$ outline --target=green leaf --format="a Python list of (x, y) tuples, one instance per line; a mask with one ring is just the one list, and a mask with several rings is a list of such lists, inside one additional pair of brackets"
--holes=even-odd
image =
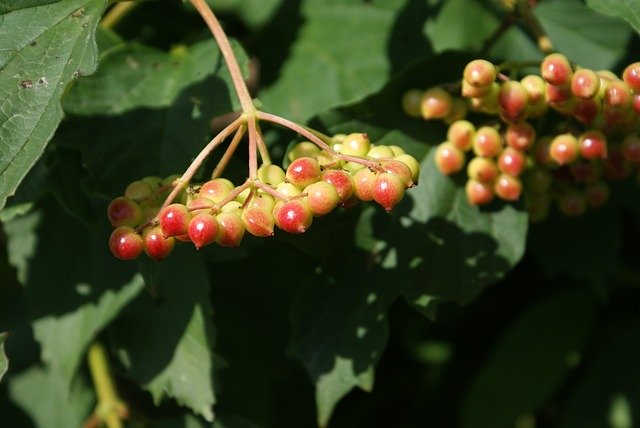
[(235, 13), (249, 26), (253, 28), (262, 26), (268, 23), (269, 21), (281, 6), (284, 0), (207, 0), (210, 5), (218, 14), (231, 12)]
[[(69, 385), (89, 344), (103, 328), (113, 320), (118, 314), (143, 288), (142, 278), (133, 272), (131, 267), (115, 259), (110, 253), (106, 244), (109, 233), (103, 220), (89, 228), (71, 218), (54, 202), (49, 200), (43, 207), (4, 225), (12, 255), (11, 262), (18, 270), (18, 278), (26, 286), (26, 305), (33, 321), (34, 336), (41, 346), (41, 358)], [(93, 217), (101, 219), (103, 210), (100, 214)]]
[(160, 265), (161, 271), (156, 283), (147, 284), (153, 294), (143, 293), (131, 304), (114, 325), (113, 336), (121, 360), (132, 378), (150, 392), (157, 405), (166, 396), (175, 398), (178, 403), (188, 407), (209, 421), (213, 420), (213, 405), (215, 401), (213, 382), (213, 355), (212, 348), (214, 337), (211, 308), (208, 296), (208, 276), (202, 260), (193, 253), (193, 248), (177, 247), (171, 256)]
[(7, 197), (12, 195), (21, 181), (40, 156), (64, 115), (59, 100), (67, 84), (75, 78), (93, 73), (97, 64), (97, 51), (94, 35), (99, 18), (106, 5), (106, 0), (70, 0), (57, 2), (45, 1), (28, 1), (10, 5), (2, 3), (3, 14), (0, 18), (0, 138), (3, 142), (3, 149), (0, 153), (0, 210), (5, 205)]
[(93, 409), (94, 401), (94, 394), (92, 388), (80, 377), (74, 380), (70, 390), (67, 380), (56, 370), (46, 366), (33, 366), (13, 376), (8, 381), (9, 396), (25, 413), (29, 415), (36, 427), (58, 428), (77, 427), (81, 426)]
[(8, 333), (0, 333), (0, 382), (6, 373), (8, 369), (9, 362), (4, 350), (6, 340), (8, 336)]
[[(567, 290), (546, 298), (529, 308), (514, 321), (499, 341), (469, 389), (468, 394), (462, 405), (459, 425), (464, 428), (503, 427), (513, 427), (518, 416), (529, 413), (535, 413), (556, 391), (567, 377), (586, 345), (597, 316), (597, 306), (595, 298), (583, 290)], [(588, 423), (584, 426), (594, 426)]]
[[(352, 102), (380, 88), (388, 78), (392, 70), (400, 66), (399, 62), (425, 55), (429, 52), (428, 45), (414, 34), (420, 34), (412, 26), (405, 28), (397, 22), (401, 16), (425, 17), (428, 12), (424, 3), (408, 1), (363, 2), (358, 0), (343, 0), (321, 1), (315, 0), (303, 2), (301, 13), (304, 23), (298, 30), (289, 55), (279, 71), (279, 78), (274, 84), (261, 91), (260, 98), (267, 111), (301, 122), (322, 111), (344, 103)], [(402, 51), (401, 57), (396, 53)]]
[(598, 12), (625, 20), (638, 32), (640, 32), (640, 3), (636, 0), (586, 0), (587, 5)]

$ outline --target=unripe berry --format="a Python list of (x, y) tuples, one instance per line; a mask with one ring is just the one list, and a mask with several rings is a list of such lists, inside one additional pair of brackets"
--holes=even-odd
[(555, 86), (569, 84), (573, 74), (571, 66), (566, 56), (558, 53), (554, 53), (546, 56), (543, 60), (541, 66), (541, 77), (548, 83)]
[(498, 175), (498, 170), (493, 158), (474, 157), (467, 165), (467, 174), (470, 179), (484, 183), (490, 183), (494, 181)]
[(522, 151), (515, 149), (511, 147), (507, 147), (500, 155), (498, 159), (498, 166), (501, 171), (511, 176), (516, 177), (520, 175), (526, 166), (526, 157)]
[(624, 71), (622, 76), (624, 81), (629, 87), (632, 91), (636, 92), (640, 92), (640, 62), (636, 62), (627, 66)]
[(505, 139), (508, 145), (513, 148), (518, 150), (525, 151), (529, 150), (533, 145), (536, 138), (536, 134), (535, 130), (531, 124), (525, 121), (522, 122), (509, 124), (505, 133)]
[(232, 212), (225, 212), (223, 211), (215, 217), (219, 225), (219, 232), (215, 241), (219, 245), (225, 247), (238, 247), (244, 235), (245, 231), (244, 223), (238, 215)]
[(307, 157), (303, 157), (297, 159), (292, 162), (287, 169), (286, 176), (287, 181), (300, 189), (302, 189), (311, 184), (320, 180), (322, 172), (319, 163), (314, 159)]
[(403, 94), (401, 103), (404, 111), (407, 115), (414, 117), (421, 117), (421, 100), (423, 94), (421, 90), (417, 89), (412, 89), (407, 91)]
[(372, 159), (377, 159), (390, 158), (395, 156), (392, 149), (388, 146), (384, 145), (376, 145), (371, 147), (369, 151), (367, 152), (366, 156)]
[(622, 143), (622, 153), (625, 159), (631, 162), (640, 162), (640, 139), (637, 135), (633, 134), (628, 134), (624, 139)]
[(461, 98), (453, 97), (451, 107), (449, 112), (443, 119), (444, 123), (450, 124), (458, 120), (462, 120), (467, 116), (469, 108), (466, 100)]
[(450, 175), (459, 171), (463, 168), (465, 160), (464, 153), (450, 142), (447, 141), (442, 143), (437, 147), (434, 158), (436, 164), (438, 168), (443, 174)]
[(246, 207), (242, 213), (242, 218), (246, 231), (257, 237), (268, 237), (273, 236), (274, 232), (275, 219), (272, 212), (263, 208), (255, 207)]
[(534, 145), (534, 158), (537, 164), (549, 167), (552, 167), (556, 165), (552, 158), (550, 156), (550, 151), (549, 151), (552, 139), (550, 136), (544, 136), (537, 139)]
[(229, 184), (228, 180), (224, 179), (217, 178), (204, 183), (200, 188), (199, 192), (199, 196), (208, 198), (209, 199), (216, 203), (218, 203), (225, 199), (229, 194), (233, 188), (233, 186)]
[(447, 140), (453, 143), (458, 148), (463, 151), (467, 151), (471, 149), (473, 137), (476, 130), (475, 126), (470, 122), (466, 120), (459, 120), (452, 123), (449, 127), (447, 133)]
[(494, 191), (496, 195), (500, 198), (504, 200), (510, 201), (514, 201), (518, 200), (522, 192), (522, 184), (519, 178), (511, 176), (502, 172), (496, 180), (494, 184)]
[(147, 228), (143, 233), (144, 247), (144, 252), (151, 258), (157, 260), (163, 260), (171, 253), (174, 247), (175, 241), (174, 237), (165, 237), (160, 227), (156, 226), (156, 227)]
[(293, 161), (296, 159), (303, 157), (308, 157), (315, 158), (319, 153), (320, 155), (321, 149), (317, 145), (309, 141), (304, 141), (294, 145), (287, 155), (289, 161)]
[(249, 203), (248, 207), (256, 207), (265, 209), (269, 211), (272, 211), (275, 204), (275, 198), (271, 194), (265, 193), (261, 191), (257, 191), (254, 195)]
[(161, 177), (155, 176), (148, 176), (143, 178), (140, 180), (150, 185), (154, 190), (162, 186), (163, 179)]
[(485, 205), (492, 201), (494, 196), (492, 185), (487, 183), (484, 183), (471, 179), (466, 182), (465, 188), (465, 193), (467, 197), (468, 202), (472, 205)]
[(373, 200), (380, 204), (389, 213), (395, 205), (403, 198), (405, 191), (405, 186), (401, 179), (394, 174), (388, 173), (380, 173), (377, 177), (372, 186), (372, 192)]
[(409, 167), (405, 164), (399, 160), (391, 159), (392, 160), (382, 161), (381, 165), (385, 172), (394, 174), (399, 177), (405, 186), (405, 188), (410, 188), (415, 185), (412, 179), (412, 173)]
[(605, 110), (609, 109), (617, 111), (623, 110), (628, 108), (631, 106), (633, 97), (629, 87), (624, 82), (618, 81), (609, 81), (605, 87), (603, 97), (603, 107)]
[(210, 199), (202, 196), (198, 196), (197, 198), (188, 201), (186, 205), (189, 211), (194, 212), (200, 210), (210, 210), (217, 204)]
[(130, 198), (122, 197), (117, 197), (110, 202), (107, 209), (107, 214), (112, 227), (125, 226), (130, 226), (134, 227), (142, 223), (143, 217), (143, 213), (139, 204)]
[(354, 194), (359, 200), (364, 201), (369, 201), (373, 200), (373, 196), (372, 192), (373, 188), (373, 184), (378, 176), (375, 173), (367, 168), (364, 168), (356, 172), (357, 173), (353, 176), (354, 188)]
[(447, 91), (439, 87), (434, 87), (424, 91), (421, 101), (421, 114), (424, 119), (441, 119), (448, 115), (450, 111), (452, 103), (452, 97)]
[(570, 190), (561, 195), (558, 201), (558, 207), (561, 213), (567, 216), (578, 216), (583, 214), (586, 210), (587, 202), (584, 194), (576, 190)]
[(137, 201), (141, 201), (148, 197), (152, 194), (155, 189), (152, 185), (144, 181), (138, 180), (140, 181), (134, 181), (128, 185), (124, 193), (124, 196), (133, 200)]
[(469, 102), (472, 109), (488, 114), (496, 114), (499, 112), (498, 95), (501, 86), (498, 82), (494, 82), (489, 86), (489, 90), (487, 94), (483, 96), (479, 97), (470, 98)]
[(347, 136), (342, 143), (342, 149), (341, 153), (346, 155), (357, 156), (365, 156), (371, 147), (371, 143), (369, 138), (366, 133), (352, 133)]
[(314, 217), (308, 205), (303, 199), (295, 199), (287, 202), (278, 202), (274, 209), (275, 224), (281, 229), (292, 234), (300, 234), (305, 232), (310, 226)]
[(607, 157), (607, 140), (604, 134), (597, 130), (588, 130), (580, 135), (578, 139), (578, 143), (581, 156), (586, 159), (603, 159)]
[(188, 237), (193, 242), (197, 249), (212, 243), (215, 241), (218, 235), (220, 227), (217, 220), (212, 214), (203, 212), (195, 215), (191, 220), (188, 227)]
[(402, 148), (396, 145), (391, 145), (387, 147), (389, 147), (393, 153), (394, 156), (398, 156), (401, 155), (406, 154), (405, 150)]
[(489, 95), (492, 91), (492, 84), (485, 86), (481, 86), (475, 87), (468, 82), (464, 79), (462, 79), (461, 88), (461, 93), (462, 97), (469, 98), (481, 98)]
[(529, 104), (532, 106), (538, 105), (540, 103), (544, 104), (546, 101), (545, 91), (546, 85), (544, 80), (540, 76), (536, 75), (527, 75), (521, 79), (521, 83), (526, 90), (527, 91)]
[(332, 184), (335, 188), (339, 196), (341, 202), (344, 203), (350, 198), (353, 193), (353, 183), (352, 176), (345, 171), (341, 170), (327, 170), (322, 173), (322, 181)]
[(599, 93), (600, 85), (600, 78), (593, 70), (584, 68), (576, 71), (573, 76), (571, 82), (571, 91), (576, 97), (590, 99), (594, 97)]
[(528, 92), (519, 81), (511, 80), (501, 85), (498, 95), (498, 101), (500, 108), (500, 114), (502, 118), (509, 122), (516, 122), (523, 118), (525, 115), (528, 104)]
[(293, 185), (293, 184), (284, 182), (278, 185), (277, 184), (276, 191), (281, 195), (286, 198), (290, 198), (298, 195), (302, 193), (300, 189)]
[(473, 140), (473, 150), (476, 155), (484, 157), (495, 157), (501, 150), (503, 145), (501, 137), (498, 131), (493, 127), (487, 126), (483, 126), (476, 131)]
[(555, 162), (561, 165), (572, 163), (577, 159), (579, 152), (579, 147), (577, 139), (572, 134), (561, 134), (552, 139), (549, 149), (549, 155)]
[(261, 165), (258, 169), (257, 174), (258, 180), (264, 183), (275, 186), (285, 181), (286, 176), (284, 171), (281, 167), (271, 164), (266, 165)]
[[(340, 197), (334, 185), (325, 181), (321, 181), (310, 185), (302, 192), (307, 194), (306, 200), (310, 209), (314, 216), (322, 216), (327, 214), (337, 207), (340, 202)], [(364, 170), (368, 171), (368, 169), (364, 169)]]
[(234, 200), (227, 203), (221, 208), (220, 212), (231, 213), (235, 214), (239, 217), (241, 217), (243, 208), (243, 203)]
[(402, 154), (395, 157), (395, 159), (400, 161), (407, 165), (411, 171), (412, 175), (412, 179), (413, 183), (417, 185), (419, 180), (420, 172), (420, 165), (418, 161), (412, 156), (408, 154)]
[(169, 237), (183, 235), (187, 234), (190, 220), (192, 215), (188, 210), (186, 206), (182, 204), (174, 203), (164, 208), (159, 215), (159, 222), (165, 236)]
[(476, 59), (467, 64), (463, 72), (463, 77), (466, 82), (475, 87), (485, 87), (494, 82), (497, 76), (496, 67), (488, 61), (481, 59)]
[(110, 234), (109, 245), (110, 250), (114, 256), (121, 260), (132, 260), (138, 257), (143, 250), (143, 238), (130, 226), (119, 226)]

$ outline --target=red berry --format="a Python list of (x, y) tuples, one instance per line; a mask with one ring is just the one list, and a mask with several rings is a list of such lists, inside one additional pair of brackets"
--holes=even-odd
[(547, 102), (555, 108), (557, 108), (568, 101), (572, 100), (573, 96), (569, 85), (554, 85), (548, 84), (545, 89)]
[(268, 237), (273, 236), (274, 232), (275, 219), (272, 212), (260, 207), (246, 207), (242, 213), (242, 218), (246, 231), (257, 237)]
[(632, 91), (636, 92), (640, 92), (640, 62), (636, 62), (627, 66), (624, 71), (622, 76), (624, 81), (629, 87)]
[(354, 187), (354, 194), (359, 200), (364, 201), (369, 201), (373, 200), (372, 190), (373, 188), (373, 184), (377, 178), (376, 174), (367, 168), (363, 168), (355, 173), (353, 177)]
[(604, 134), (597, 130), (588, 130), (580, 135), (578, 139), (578, 143), (581, 156), (586, 159), (603, 159), (607, 157), (607, 140)]
[(298, 234), (304, 233), (310, 226), (313, 219), (313, 215), (306, 202), (302, 199), (295, 199), (287, 202), (278, 202), (274, 209), (275, 224), (281, 229), (289, 233)]
[(471, 205), (485, 205), (492, 201), (494, 196), (493, 191), (491, 184), (484, 183), (471, 179), (466, 182), (465, 188), (465, 192), (468, 200)]
[(466, 120), (457, 120), (450, 125), (447, 132), (447, 140), (454, 144), (459, 149), (463, 151), (467, 151), (471, 149), (473, 137), (476, 130), (475, 126), (470, 122)]
[(405, 191), (405, 185), (399, 177), (391, 173), (380, 173), (377, 177), (372, 186), (372, 193), (373, 199), (379, 204), (389, 213), (395, 205), (403, 198)]
[(627, 85), (621, 81), (609, 81), (605, 87), (603, 97), (603, 108), (617, 111), (629, 108), (631, 106), (633, 99), (633, 95)]
[(288, 182), (300, 189), (302, 189), (311, 184), (320, 180), (322, 172), (318, 161), (312, 158), (306, 157), (302, 157), (291, 162), (286, 172), (286, 178)]
[(467, 174), (470, 179), (484, 183), (490, 183), (494, 181), (498, 174), (498, 170), (494, 161), (492, 158), (475, 157), (467, 164)]
[(509, 122), (516, 122), (524, 117), (528, 103), (528, 93), (524, 86), (519, 81), (511, 80), (501, 85), (498, 95), (498, 101), (500, 108), (500, 114), (502, 118)]
[(483, 126), (476, 131), (473, 140), (473, 151), (477, 156), (488, 157), (493, 157), (498, 155), (502, 148), (503, 144), (500, 134), (494, 127), (487, 126)]
[(559, 164), (562, 165), (568, 164), (573, 162), (577, 159), (579, 152), (578, 140), (572, 134), (561, 134), (552, 139), (549, 149), (549, 154), (552, 159)]
[(238, 215), (232, 212), (221, 212), (215, 217), (219, 225), (219, 232), (215, 242), (219, 245), (225, 247), (238, 247), (244, 235), (245, 231), (244, 223)]
[(573, 74), (571, 66), (567, 58), (561, 54), (555, 53), (546, 56), (543, 60), (541, 66), (541, 77), (548, 83), (555, 86), (569, 84)]
[(197, 249), (212, 243), (216, 240), (219, 232), (220, 226), (215, 217), (209, 213), (203, 212), (195, 215), (191, 220), (188, 226), (188, 237), (193, 242)]
[(591, 99), (579, 99), (576, 103), (571, 114), (578, 120), (584, 123), (589, 124), (593, 122), (596, 118), (601, 109), (599, 100)]
[(232, 184), (228, 180), (219, 178), (204, 183), (200, 188), (199, 192), (199, 196), (207, 198), (216, 203), (223, 201), (226, 196), (230, 193), (233, 188)]
[(498, 159), (498, 166), (501, 171), (514, 177), (520, 176), (526, 165), (526, 157), (522, 151), (515, 149), (511, 147), (507, 147), (500, 155)]
[(640, 162), (640, 137), (634, 134), (628, 134), (624, 139), (622, 143), (622, 153), (625, 159), (631, 162)]
[(465, 67), (463, 74), (464, 80), (474, 87), (484, 87), (488, 86), (495, 81), (497, 74), (496, 67), (491, 62), (481, 59), (477, 59), (468, 63)]
[[(310, 185), (302, 192), (307, 194), (306, 200), (310, 209), (314, 216), (322, 216), (327, 214), (337, 207), (340, 202), (340, 197), (335, 187), (330, 183), (323, 181), (321, 181)], [(366, 168), (359, 171), (370, 171)]]
[(130, 198), (124, 197), (117, 197), (109, 203), (107, 210), (107, 214), (110, 222), (113, 227), (124, 226), (130, 226), (134, 227), (142, 223), (143, 217), (143, 213), (139, 204)]
[(450, 142), (447, 141), (440, 144), (436, 149), (434, 159), (438, 168), (443, 174), (450, 175), (459, 171), (464, 167), (465, 157), (463, 152)]
[(412, 179), (412, 172), (408, 166), (403, 162), (398, 160), (392, 159), (393, 160), (382, 161), (381, 165), (385, 172), (394, 174), (399, 177), (405, 186), (405, 188), (410, 188), (414, 186), (414, 183)]
[(145, 253), (150, 257), (156, 260), (163, 260), (171, 253), (174, 247), (175, 239), (172, 237), (165, 238), (161, 228), (156, 226), (157, 227), (148, 228), (143, 232), (144, 248)]
[(434, 87), (424, 91), (421, 102), (421, 114), (424, 119), (439, 119), (443, 118), (449, 114), (452, 106), (452, 97), (447, 91), (439, 87)]
[(535, 130), (531, 124), (525, 121), (521, 122), (513, 123), (508, 126), (505, 133), (505, 139), (508, 145), (513, 148), (518, 150), (525, 151), (532, 147), (536, 138), (536, 134)]
[(124, 260), (132, 260), (138, 257), (143, 250), (143, 238), (130, 226), (119, 226), (111, 233), (109, 241), (109, 247), (113, 255), (119, 259)]
[(500, 198), (504, 200), (510, 201), (514, 201), (518, 200), (522, 192), (522, 184), (519, 178), (502, 173), (496, 180), (494, 184), (494, 191), (496, 195)]
[(590, 99), (594, 97), (598, 94), (600, 87), (600, 79), (596, 72), (590, 69), (583, 68), (578, 70), (575, 72), (571, 81), (571, 91), (576, 97)]
[(353, 193), (353, 181), (351, 175), (347, 172), (343, 170), (327, 170), (322, 173), (321, 179), (326, 182), (332, 184), (335, 188), (340, 198), (340, 202), (344, 203), (349, 199)]
[(186, 206), (182, 204), (174, 203), (164, 208), (160, 213), (159, 218), (159, 222), (165, 236), (169, 237), (172, 236), (184, 235), (188, 233), (188, 229), (191, 218), (191, 214)]

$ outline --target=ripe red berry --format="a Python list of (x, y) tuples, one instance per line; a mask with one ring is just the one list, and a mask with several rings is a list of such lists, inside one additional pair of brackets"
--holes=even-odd
[(274, 232), (275, 219), (272, 212), (260, 207), (247, 207), (242, 212), (242, 218), (246, 231), (257, 237), (268, 237), (273, 236)]
[(143, 238), (130, 226), (119, 226), (111, 233), (109, 241), (109, 246), (110, 250), (114, 256), (121, 260), (132, 260), (138, 257), (143, 250)]
[(467, 174), (470, 179), (484, 183), (490, 183), (494, 181), (498, 174), (497, 166), (492, 158), (475, 157), (467, 164)]
[(501, 85), (498, 95), (498, 101), (500, 108), (500, 114), (502, 118), (509, 122), (516, 122), (523, 118), (525, 115), (528, 104), (528, 93), (524, 86), (519, 81), (511, 80)]
[(414, 117), (420, 117), (421, 115), (420, 105), (422, 97), (422, 91), (418, 89), (412, 89), (407, 91), (403, 94), (401, 103), (404, 112), (408, 115)]
[(382, 160), (381, 165), (385, 172), (394, 174), (399, 177), (405, 186), (405, 188), (410, 188), (415, 185), (412, 179), (412, 172), (408, 166), (404, 163), (398, 160), (392, 159), (391, 160), (383, 161)]
[(511, 176), (516, 177), (520, 175), (524, 169), (526, 165), (526, 157), (522, 151), (515, 149), (511, 147), (507, 147), (500, 155), (498, 159), (498, 166), (501, 171)]
[(354, 194), (359, 200), (364, 201), (369, 201), (373, 200), (372, 190), (373, 188), (373, 184), (377, 178), (376, 174), (367, 168), (363, 168), (355, 173), (353, 177), (354, 187)]
[(459, 149), (463, 151), (467, 151), (471, 149), (473, 137), (476, 130), (475, 126), (470, 122), (466, 120), (459, 120), (452, 123), (449, 127), (447, 133), (447, 140), (454, 144)]
[(340, 198), (340, 202), (344, 203), (349, 199), (353, 193), (353, 181), (351, 175), (347, 172), (343, 170), (327, 170), (322, 173), (321, 179), (326, 182), (332, 184), (335, 188)]
[(543, 60), (541, 66), (541, 77), (548, 83), (555, 86), (569, 84), (573, 74), (571, 66), (567, 58), (561, 54), (555, 53), (546, 56)]
[(588, 130), (581, 134), (578, 139), (578, 143), (581, 156), (586, 159), (603, 159), (607, 157), (607, 140), (604, 134), (597, 130)]
[(175, 239), (172, 237), (165, 237), (160, 227), (156, 226), (156, 227), (147, 228), (143, 233), (144, 247), (144, 252), (153, 259), (158, 260), (163, 260), (171, 253), (174, 247)]
[(623, 81), (609, 81), (605, 87), (603, 95), (603, 107), (605, 110), (609, 109), (617, 111), (623, 110), (628, 108), (632, 105), (633, 95), (628, 87)]
[(488, 157), (494, 157), (501, 151), (503, 144), (502, 139), (498, 131), (494, 127), (484, 126), (478, 129), (475, 134), (473, 140), (473, 151), (477, 156)]
[(488, 86), (495, 81), (497, 74), (496, 67), (491, 62), (481, 59), (477, 59), (468, 63), (465, 67), (463, 74), (464, 80), (474, 87), (484, 87)]
[(447, 141), (440, 144), (436, 150), (434, 160), (439, 170), (444, 174), (449, 175), (458, 172), (463, 168), (465, 160), (464, 153), (452, 143)]
[(212, 243), (215, 241), (218, 236), (220, 226), (215, 217), (211, 213), (203, 212), (195, 215), (188, 224), (188, 237), (193, 242), (197, 249)]
[(107, 214), (112, 227), (125, 226), (130, 226), (134, 227), (142, 223), (143, 217), (143, 213), (139, 204), (130, 198), (124, 197), (117, 197), (110, 202), (107, 209)]
[(514, 201), (518, 200), (522, 192), (522, 183), (519, 178), (510, 176), (510, 175), (503, 173), (495, 180), (494, 186), (494, 191), (496, 195), (500, 198), (504, 200), (510, 201)]
[[(340, 198), (335, 186), (328, 182), (324, 181), (321, 181), (310, 185), (302, 192), (307, 194), (306, 200), (310, 209), (314, 216), (322, 216), (327, 214), (336, 208), (340, 202)], [(366, 168), (360, 171), (370, 171)]]
[(188, 233), (189, 222), (190, 222), (192, 216), (185, 205), (176, 203), (174, 203), (164, 208), (159, 215), (159, 222), (165, 236), (169, 237), (174, 236), (184, 235)]
[(484, 183), (471, 179), (467, 181), (465, 187), (465, 191), (468, 202), (472, 205), (485, 205), (492, 201), (494, 197), (493, 189), (491, 184), (488, 183)]
[(423, 94), (421, 101), (421, 114), (424, 119), (439, 119), (443, 118), (449, 114), (452, 104), (452, 97), (447, 91), (439, 87), (434, 87), (426, 90)]
[(569, 85), (555, 85), (547, 84), (545, 91), (547, 103), (557, 109), (559, 107), (564, 107), (563, 103), (566, 103), (573, 99), (573, 95), (571, 89)]
[(225, 212), (223, 211), (215, 217), (219, 225), (219, 232), (215, 242), (219, 245), (225, 247), (238, 247), (244, 236), (245, 230), (244, 222), (242, 220), (235, 212)]
[(599, 100), (593, 99), (578, 99), (571, 113), (576, 119), (582, 122), (587, 124), (591, 124), (597, 117), (601, 110), (600, 104)]
[(576, 97), (590, 99), (594, 97), (598, 94), (600, 87), (600, 79), (596, 72), (590, 69), (583, 68), (576, 71), (573, 76), (571, 82), (571, 91)]
[(377, 177), (372, 186), (372, 193), (373, 199), (379, 204), (389, 213), (395, 205), (403, 198), (405, 191), (405, 186), (401, 179), (397, 175), (390, 173), (380, 173)]
[(507, 127), (505, 134), (505, 140), (509, 146), (515, 149), (523, 151), (529, 150), (533, 145), (536, 138), (536, 134), (535, 130), (531, 124), (525, 121), (522, 122), (512, 123)]
[(318, 161), (312, 158), (306, 157), (302, 157), (291, 162), (286, 172), (286, 178), (288, 182), (300, 189), (302, 189), (311, 184), (320, 180), (322, 172)]
[(281, 229), (292, 234), (300, 234), (305, 232), (310, 226), (313, 220), (313, 215), (306, 202), (302, 199), (295, 199), (287, 202), (278, 202), (274, 209), (275, 224)]
[(627, 66), (624, 71), (622, 76), (624, 81), (629, 87), (632, 91), (636, 92), (640, 92), (640, 62), (636, 62)]
[(579, 152), (578, 140), (572, 134), (560, 134), (553, 139), (549, 147), (549, 155), (555, 162), (561, 165), (572, 163), (577, 159)]

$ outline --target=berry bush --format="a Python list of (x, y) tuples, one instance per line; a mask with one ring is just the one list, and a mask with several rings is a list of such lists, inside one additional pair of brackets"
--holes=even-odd
[(0, 421), (2, 427), (192, 427), (238, 428), (361, 427), (632, 427), (640, 409), (637, 352), (640, 347), (640, 48), (638, 1), (574, 0), (192, 0), (183, 1), (31, 0), (0, 2)]

